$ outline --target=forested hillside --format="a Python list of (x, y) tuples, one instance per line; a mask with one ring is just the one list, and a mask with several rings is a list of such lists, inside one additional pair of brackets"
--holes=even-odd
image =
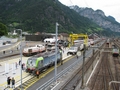
[(72, 33), (70, 32), (77, 33), (88, 33), (97, 32), (102, 30), (99, 26), (89, 20), (89, 19), (82, 16), (81, 16), (73, 10), (69, 9), (69, 7), (63, 5), (59, 2), (56, 0), (0, 0), (0, 12), (3, 12), (1, 13), (0, 14), (0, 22), (1, 22), (7, 25), (9, 30), (12, 30), (17, 28), (21, 28), (25, 31), (36, 32), (54, 32), (55, 30), (55, 24), (57, 21), (60, 25), (59, 28), (59, 32), (63, 32)]

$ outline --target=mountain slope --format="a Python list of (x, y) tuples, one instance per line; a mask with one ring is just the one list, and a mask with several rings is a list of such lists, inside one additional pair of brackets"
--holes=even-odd
[(71, 6), (70, 8), (74, 10), (79, 13), (80, 16), (83, 16), (88, 18), (93, 21), (93, 22), (97, 24), (103, 28), (107, 29), (105, 30), (110, 30), (116, 32), (120, 32), (120, 23), (117, 22), (114, 17), (110, 16), (106, 17), (108, 16), (105, 16), (104, 12), (101, 10), (97, 10), (95, 11), (91, 8), (80, 8), (77, 6)]
[(103, 29), (98, 26), (98, 25), (94, 23), (90, 20), (89, 19), (82, 16), (81, 16), (73, 10), (69, 9), (70, 8), (66, 6), (61, 4), (61, 3), (56, 0), (0, 0), (0, 18), (0, 22), (6, 23), (8, 27), (9, 25), (9, 29), (12, 30), (15, 28), (21, 28), (25, 31), (35, 32), (39, 31), (40, 32), (55, 32), (55, 24), (57, 21), (60, 25), (59, 28), (59, 32), (63, 32), (72, 33), (70, 32), (77, 33), (88, 33), (97, 32), (103, 30)]

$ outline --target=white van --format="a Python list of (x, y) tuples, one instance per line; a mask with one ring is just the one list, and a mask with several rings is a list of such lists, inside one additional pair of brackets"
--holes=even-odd
[(78, 47), (73, 46), (71, 47), (70, 47), (67, 53), (68, 56), (70, 54), (75, 55), (77, 53), (78, 49)]

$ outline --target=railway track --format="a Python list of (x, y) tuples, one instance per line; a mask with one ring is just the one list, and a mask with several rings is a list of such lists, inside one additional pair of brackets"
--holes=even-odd
[[(90, 90), (109, 90), (109, 83), (110, 81), (114, 81), (114, 76), (111, 69), (109, 59), (110, 61), (109, 56), (110, 55), (112, 54), (105, 52), (103, 52), (102, 55), (102, 57), (99, 65), (98, 66), (96, 71), (90, 82), (91, 82), (88, 86)], [(112, 84), (112, 86), (113, 90), (117, 90), (115, 84)]]
[[(110, 62), (114, 60), (111, 58), (112, 54), (111, 53), (110, 54), (111, 48), (109, 52), (105, 52), (105, 50), (103, 50), (101, 59), (100, 60), (100, 65), (99, 63), (97, 69), (95, 73), (90, 81), (89, 85), (88, 83), (88, 88), (91, 90), (109, 90), (109, 86), (110, 88), (109, 83), (110, 82), (115, 80), (119, 81), (120, 79), (120, 74), (119, 76), (120, 70), (120, 65), (118, 67), (118, 64), (120, 64), (120, 61), (118, 59), (116, 62), (114, 61), (115, 70), (116, 74), (114, 76), (113, 69), (114, 71), (113, 67), (110, 66), (114, 64)], [(82, 67), (81, 67), (76, 71), (77, 72), (73, 74), (75, 75), (72, 75), (71, 79), (68, 80), (67, 83), (62, 86), (59, 90), (75, 90), (78, 83), (79, 84), (81, 83), (82, 73)], [(98, 53), (96, 51), (96, 54), (89, 59), (85, 64), (84, 74), (85, 73), (86, 73), (92, 64), (93, 61), (94, 63), (95, 58), (93, 57), (97, 57)], [(111, 83), (111, 88), (110, 90), (120, 90), (117, 88), (120, 86), (113, 83), (112, 85)], [(109, 51), (110, 46), (105, 44), (104, 46), (99, 49), (105, 48), (108, 48)]]
[[(120, 81), (120, 55), (117, 57), (113, 57), (114, 64), (115, 68), (115, 79), (116, 81)], [(120, 48), (120, 41), (118, 40), (119, 41), (114, 41), (115, 45), (119, 48)], [(117, 90), (119, 90), (120, 86), (120, 84), (116, 84), (117, 88)]]
[[(115, 81), (120, 81), (120, 64), (119, 57), (113, 57), (114, 64), (115, 68)], [(116, 84), (117, 89), (115, 90), (119, 90), (120, 85), (118, 84)]]
[[(82, 75), (82, 67), (81, 67), (72, 75), (71, 79), (70, 79), (58, 90), (76, 90), (74, 89), (78, 86), (77, 85), (81, 83)], [(102, 49), (104, 44), (100, 47), (99, 46), (99, 50), (98, 50), (95, 52), (94, 52), (92, 57), (91, 57), (85, 62), (84, 67), (84, 74), (88, 72), (89, 72), (89, 68), (93, 67), (93, 63), (96, 59), (96, 58), (100, 56), (100, 51), (98, 51)]]
[[(92, 77), (89, 84), (88, 85), (89, 89), (92, 90), (119, 90), (119, 84), (112, 83), (110, 87), (109, 84), (111, 81), (119, 81), (120, 79), (120, 73), (119, 75), (120, 71), (120, 65), (119, 56), (118, 58), (111, 56), (113, 55), (109, 52), (102, 52), (102, 53), (101, 57), (102, 56), (100, 60), (100, 62), (98, 66), (96, 71)], [(120, 45), (117, 43), (114, 44), (117, 45), (119, 47)], [(109, 47), (108, 45), (104, 46), (109, 48)]]
[[(80, 67), (72, 76), (59, 90), (75, 90), (75, 89), (80, 82), (81, 82), (82, 76), (82, 67)], [(84, 67), (84, 74), (87, 72), (95, 60), (95, 58), (101, 53), (98, 51), (96, 51), (95, 54), (86, 61)]]

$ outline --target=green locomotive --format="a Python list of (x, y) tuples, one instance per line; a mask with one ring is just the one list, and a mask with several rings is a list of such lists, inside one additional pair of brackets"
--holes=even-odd
[[(38, 54), (34, 56), (29, 58), (27, 61), (26, 68), (26, 72), (27, 72), (31, 73), (35, 75), (37, 70), (39, 70), (40, 73), (44, 70), (50, 67), (51, 65), (52, 67), (55, 63), (56, 57), (56, 52), (54, 51), (48, 51), (50, 52), (41, 53), (43, 54)], [(61, 62), (62, 60), (62, 53), (63, 52), (59, 51), (57, 53), (57, 62)]]

